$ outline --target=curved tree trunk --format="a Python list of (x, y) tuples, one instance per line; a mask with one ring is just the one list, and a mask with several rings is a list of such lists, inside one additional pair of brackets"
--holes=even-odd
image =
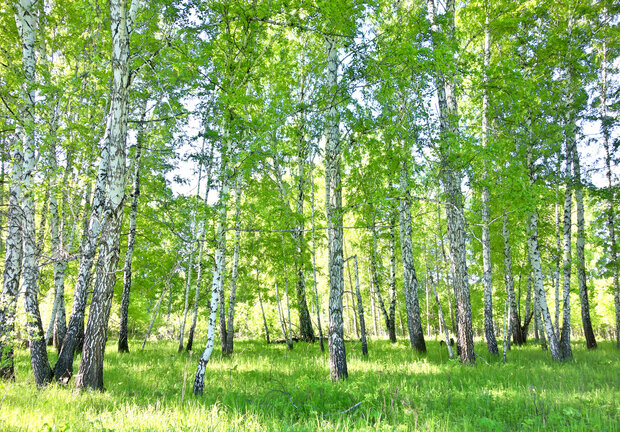
[(358, 265), (357, 256), (354, 256), (355, 283), (358, 311), (360, 326), (361, 339), (362, 351), (363, 356), (368, 356), (367, 340), (366, 335), (366, 328), (361, 294), (360, 287)]
[(108, 182), (105, 210), (106, 217), (102, 229), (101, 243), (97, 265), (97, 275), (86, 329), (84, 335), (84, 348), (76, 383), (77, 388), (103, 389), (103, 363), (107, 338), (107, 330), (120, 250), (120, 233), (122, 221), (122, 211), (125, 194), (125, 151), (127, 132), (127, 107), (129, 96), (130, 77), (129, 60), (129, 39), (137, 11), (139, 0), (134, 0), (129, 11), (125, 0), (110, 0), (112, 43), (112, 95), (109, 116), (109, 138), (110, 156)]
[(228, 193), (228, 184), (227, 173), (228, 169), (227, 158), (228, 143), (226, 142), (221, 156), (220, 171), (218, 176), (220, 183), (219, 201), (217, 207), (216, 217), (218, 221), (216, 232), (215, 266), (213, 270), (213, 276), (211, 288), (210, 311), (208, 325), (206, 346), (198, 362), (193, 389), (194, 395), (202, 395), (204, 387), (204, 379), (206, 368), (212, 354), (215, 342), (215, 331), (217, 316), (220, 300), (221, 290), (225, 273), (226, 259), (225, 261), (226, 247), (226, 217)]

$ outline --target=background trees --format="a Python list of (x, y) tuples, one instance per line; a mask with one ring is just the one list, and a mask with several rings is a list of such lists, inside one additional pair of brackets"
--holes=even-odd
[[(36, 1), (1, 9), (0, 20), (6, 38), (0, 42), (1, 118), (3, 292), (0, 314), (2, 376), (11, 377), (12, 346), (23, 335), (15, 320), (18, 294), (25, 293), (34, 370), (40, 384), (49, 381), (43, 327), (60, 352), (53, 376), (64, 383), (72, 376), (74, 353), (83, 349), (79, 386), (103, 388), (103, 352), (109, 327), (120, 328), (119, 350), (128, 351), (128, 338), (148, 331), (151, 337), (179, 336), (180, 349), (193, 349), (194, 339), (206, 341), (193, 392), (201, 393), (201, 380), (215, 345), (217, 323), (223, 352), (232, 354), (235, 335), (277, 339), (277, 327), (294, 350), (293, 340), (314, 341), (327, 322), (332, 379), (347, 377), (344, 339), (362, 337), (362, 312), (369, 337), (408, 338), (412, 348), (423, 354), (428, 338), (456, 336), (462, 362), (475, 362), (473, 339), (484, 334), (489, 353), (496, 354), (502, 303), (506, 301), (513, 343), (543, 338), (555, 360), (571, 358), (571, 337), (585, 335), (589, 348), (617, 331), (620, 309), (615, 218), (617, 194), (617, 5), (607, 1), (524, 4), (490, 2), (356, 1), (159, 2), (147, 10), (138, 1), (105, 3)], [(124, 271), (123, 289), (112, 276)]]

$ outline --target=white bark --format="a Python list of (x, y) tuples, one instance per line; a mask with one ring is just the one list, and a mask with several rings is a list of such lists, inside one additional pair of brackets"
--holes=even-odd
[(218, 177), (221, 185), (220, 189), (216, 216), (218, 221), (216, 233), (215, 267), (213, 271), (211, 290), (210, 311), (208, 323), (207, 338), (206, 346), (199, 360), (194, 382), (193, 391), (195, 395), (202, 395), (204, 387), (204, 375), (214, 347), (215, 339), (215, 331), (218, 309), (223, 281), (225, 275), (226, 233), (226, 216), (228, 192), (227, 167), (227, 148), (224, 148)]
[(325, 134), (326, 138), (325, 150), (326, 215), (328, 230), (328, 268), (330, 288), (329, 303), (329, 338), (328, 342), (331, 376), (333, 380), (346, 379), (348, 375), (347, 368), (343, 329), (342, 303), (344, 287), (343, 261), (343, 246), (341, 174), (341, 149), (339, 125), (339, 116), (336, 103), (338, 83), (338, 57), (336, 39), (332, 37), (326, 37), (327, 61), (327, 86), (332, 96), (332, 101), (326, 116)]
[(122, 219), (122, 209), (125, 196), (125, 152), (127, 133), (127, 107), (129, 96), (130, 79), (129, 48), (129, 34), (127, 5), (125, 0), (110, 0), (112, 43), (112, 96), (109, 114), (109, 170), (107, 182), (107, 193), (105, 205), (105, 217), (102, 229), (102, 235), (97, 268), (97, 277), (95, 282), (87, 326), (85, 332), (83, 356), (76, 381), (77, 388), (103, 389), (103, 363), (107, 338), (107, 329), (120, 250), (120, 234)]

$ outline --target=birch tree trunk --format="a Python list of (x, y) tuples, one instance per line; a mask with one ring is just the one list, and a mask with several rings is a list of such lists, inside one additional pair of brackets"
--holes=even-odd
[(228, 142), (226, 142), (225, 147), (222, 152), (219, 176), (220, 182), (220, 190), (217, 209), (217, 216), (218, 223), (216, 233), (215, 267), (213, 271), (213, 276), (211, 290), (210, 311), (208, 325), (206, 346), (198, 362), (193, 389), (194, 395), (202, 395), (204, 387), (204, 376), (206, 371), (206, 367), (210, 359), (213, 349), (215, 341), (215, 331), (218, 307), (225, 274), (226, 232), (226, 215), (228, 194), (227, 161)]
[[(538, 231), (538, 216), (535, 209), (530, 211), (528, 228), (527, 232), (528, 236), (528, 255), (532, 271), (534, 288), (541, 312), (543, 320), (544, 329), (546, 334), (552, 359), (558, 361), (563, 359), (560, 342), (554, 330), (550, 313), (547, 306), (546, 295), (543, 283), (543, 275), (539, 252)], [(527, 167), (529, 171), (530, 186), (534, 184), (534, 170), (532, 152), (532, 146), (528, 144), (527, 151)], [(527, 126), (531, 127), (529, 120)]]
[[(196, 276), (196, 284), (194, 302), (194, 310), (192, 324), (188, 336), (188, 340), (186, 346), (186, 351), (192, 351), (199, 310), (199, 297), (202, 284), (203, 252), (204, 252), (205, 244), (204, 231), (205, 233), (204, 221), (199, 222), (199, 230), (198, 239), (200, 240)], [(212, 173), (214, 149), (214, 143), (212, 142), (209, 152), (208, 161), (206, 167), (206, 187), (204, 199), (204, 204), (208, 205), (209, 194), (212, 187)]]
[(563, 320), (560, 341), (560, 347), (562, 351), (562, 357), (567, 358), (572, 356), (570, 338), (571, 327), (570, 322), (571, 317), (570, 302), (571, 266), (571, 253), (572, 203), (571, 166), (572, 160), (571, 156), (574, 143), (574, 135), (568, 133), (566, 145), (566, 183), (564, 209), (563, 233)]
[(184, 297), (184, 308), (178, 336), (178, 347), (177, 352), (180, 353), (183, 351), (184, 345), (184, 336), (185, 328), (189, 306), (189, 294), (191, 283), (191, 277), (193, 270), (194, 244), (190, 245), (189, 259), (187, 267), (186, 274)]
[(391, 228), (390, 226), (390, 296), (389, 319), (391, 326), (389, 329), (389, 337), (392, 342), (396, 342), (396, 313), (395, 315), (396, 307), (396, 265), (395, 230), (395, 222), (392, 218), (390, 221)]
[(312, 233), (312, 258), (313, 280), (317, 321), (317, 325), (319, 336), (321, 352), (324, 352), (323, 335), (320, 314), (320, 304), (318, 292), (317, 279), (316, 252), (315, 225), (315, 213), (314, 190), (314, 184), (313, 173), (314, 163), (312, 163), (310, 169), (311, 202)]
[(271, 343), (270, 342), (269, 329), (268, 327), (263, 304), (262, 299), (260, 287), (259, 276), (259, 272), (258, 261), (257, 259), (256, 268), (256, 276), (257, 290), (262, 317), (263, 322), (265, 331), (265, 335), (267, 344)]
[(236, 298), (237, 280), (239, 261), (240, 235), (241, 197), (241, 180), (238, 176), (236, 183), (236, 203), (235, 226), (235, 242), (233, 256), (233, 263), (231, 277), (230, 292), (228, 312), (228, 318), (226, 330), (226, 354), (232, 354), (234, 349), (234, 319)]
[[(556, 334), (560, 334), (560, 276), (561, 272), (560, 259), (562, 247), (560, 229), (560, 216), (558, 198), (558, 191), (556, 188), (555, 216), (556, 224), (556, 241), (555, 270), (555, 278), (554, 282), (555, 292), (555, 328)], [(558, 171), (559, 173), (559, 166)]]
[(366, 335), (366, 329), (364, 313), (362, 300), (360, 288), (359, 275), (357, 256), (352, 257), (354, 261), (355, 281), (356, 287), (355, 285), (356, 292), (358, 311), (359, 320), (361, 337), (362, 351), (363, 356), (368, 356), (367, 340)]
[(28, 319), (27, 328), (30, 347), (31, 362), (37, 386), (46, 386), (51, 380), (52, 374), (47, 355), (47, 351), (38, 302), (38, 278), (39, 274), (38, 259), (39, 252), (35, 229), (35, 216), (34, 185), (33, 181), (36, 158), (35, 153), (35, 120), (34, 116), (35, 104), (35, 52), (37, 20), (35, 16), (35, 3), (31, 0), (21, 0), (16, 6), (16, 22), (22, 45), (22, 66), (25, 79), (20, 97), (21, 122), (17, 123), (16, 132), (21, 143), (22, 163), (21, 176), (20, 180), (21, 191), (19, 204), (23, 215), (22, 226), (23, 255), (22, 272), (25, 307)]
[(332, 99), (326, 117), (325, 133), (326, 137), (325, 151), (326, 216), (328, 232), (328, 268), (330, 289), (329, 302), (329, 338), (328, 342), (331, 378), (336, 381), (348, 378), (345, 346), (344, 342), (342, 309), (344, 285), (343, 263), (343, 223), (341, 185), (341, 169), (340, 165), (341, 151), (339, 124), (339, 116), (336, 105), (338, 82), (338, 55), (335, 37), (326, 37), (327, 65), (327, 86), (331, 94)]
[(417, 278), (413, 257), (413, 253), (411, 209), (407, 166), (405, 161), (401, 161), (400, 186), (401, 193), (403, 194), (400, 200), (400, 231), (401, 251), (403, 263), (405, 301), (406, 305), (408, 330), (411, 347), (422, 353), (426, 352), (426, 347), (422, 327), (421, 316), (419, 302), (419, 284)]
[(9, 162), (11, 178), (8, 201), (7, 235), (6, 237), (2, 295), (0, 299), (0, 376), (5, 379), (14, 380), (14, 371), (13, 350), (16, 310), (20, 287), (23, 259), (23, 234), (22, 230), (23, 220), (21, 205), (23, 190), (23, 143), (19, 142), (19, 136), (25, 130), (19, 121), (16, 125), (18, 132), (15, 143), (11, 145)]
[(84, 337), (84, 348), (76, 383), (77, 388), (103, 389), (103, 363), (107, 338), (107, 330), (120, 250), (120, 233), (122, 221), (122, 211), (125, 194), (125, 151), (127, 131), (127, 106), (129, 97), (130, 77), (129, 52), (129, 39), (137, 11), (139, 0), (134, 0), (129, 11), (125, 0), (110, 0), (112, 43), (112, 97), (109, 115), (110, 135), (109, 139), (110, 155), (108, 182), (108, 193), (106, 197), (105, 214), (97, 267), (97, 275), (92, 298), (88, 321)]
[(80, 260), (77, 279), (74, 292), (72, 310), (67, 330), (54, 370), (54, 378), (59, 382), (67, 384), (73, 374), (73, 363), (75, 351), (79, 344), (83, 333), (84, 325), (85, 311), (88, 298), (92, 275), (92, 269), (101, 229), (103, 209), (105, 202), (105, 190), (109, 167), (109, 158), (110, 150), (109, 146), (111, 117), (108, 116), (106, 131), (103, 138), (101, 155), (94, 192), (93, 193), (90, 217), (82, 241)]
[[(486, 182), (488, 180), (487, 169), (486, 165), (483, 169), (483, 183), (482, 192), (482, 238), (483, 260), (484, 302), (484, 321), (485, 335), (488, 349), (490, 354), (498, 355), (498, 349), (493, 322), (492, 291), (492, 269), (491, 256), (490, 233), (489, 226), (490, 222), (488, 200), (489, 202), (489, 191)], [(486, 148), (488, 144), (488, 92), (487, 88), (488, 84), (488, 70), (490, 62), (490, 43), (489, 20), (488, 10), (485, 9), (484, 46), (483, 88), (482, 111), (482, 147)]]
[[(121, 302), (118, 347), (118, 352), (129, 352), (128, 339), (128, 321), (129, 303), (132, 281), (132, 262), (137, 226), (137, 219), (138, 205), (140, 193), (140, 176), (141, 168), (142, 148), (145, 137), (144, 123), (140, 123), (136, 143), (136, 149), (134, 163), (133, 185), (127, 246), (124, 262), (124, 266), (123, 289)], [(146, 101), (142, 109), (141, 121), (144, 121), (146, 110)]]
[(502, 219), (503, 223), (502, 228), (502, 233), (504, 245), (504, 278), (509, 306), (508, 309), (510, 322), (509, 327), (512, 331), (513, 342), (517, 345), (522, 345), (525, 341), (523, 335), (519, 317), (517, 313), (518, 310), (516, 300), (514, 288), (514, 282), (512, 264), (512, 255), (510, 241), (509, 222), (507, 213), (504, 210)]
[(450, 359), (454, 359), (454, 355), (451, 346), (449, 333), (448, 328), (445, 322), (444, 316), (439, 297), (437, 291), (436, 286), (431, 280), (431, 284), (433, 287), (434, 294), (436, 303), (438, 307), (438, 313), (440, 321), (441, 326), (444, 332), (445, 343), (449, 354)]
[(588, 349), (595, 349), (597, 345), (591, 322), (585, 265), (585, 215), (583, 197), (583, 185), (581, 181), (580, 164), (579, 156), (577, 146), (574, 144), (572, 157), (573, 159), (573, 172), (576, 202), (577, 206), (577, 235), (576, 244), (579, 291), (580, 297), (582, 322), (586, 341), (586, 345)]
[[(381, 294), (380, 287), (380, 282), (378, 273), (377, 254), (378, 247), (377, 244), (378, 240), (377, 238), (375, 214), (373, 209), (372, 222), (372, 232), (373, 238), (371, 262), (372, 279), (376, 297), (379, 304), (379, 307), (384, 318), (386, 331), (387, 331), (389, 336), (396, 333), (391, 331), (392, 327), (392, 323)], [(393, 341), (390, 336), (391, 342), (395, 342), (395, 338)]]
[[(454, 93), (453, 82), (445, 77), (441, 71), (436, 70), (436, 83), (440, 116), (440, 162), (443, 173), (442, 180), (446, 201), (446, 211), (453, 283), (455, 297), (458, 343), (461, 348), (461, 362), (468, 364), (473, 364), (475, 360), (474, 353), (472, 320), (466, 256), (466, 245), (465, 232), (466, 224), (463, 212), (463, 197), (461, 187), (461, 174), (453, 162), (452, 149), (458, 141), (458, 113), (456, 97)], [(427, 7), (430, 20), (433, 46), (436, 50), (439, 43), (438, 36), (441, 32), (448, 41), (454, 40), (454, 24), (455, 4), (454, 0), (447, 0), (445, 4), (444, 24), (441, 28), (436, 24), (435, 19), (436, 10), (434, 0), (427, 0)]]

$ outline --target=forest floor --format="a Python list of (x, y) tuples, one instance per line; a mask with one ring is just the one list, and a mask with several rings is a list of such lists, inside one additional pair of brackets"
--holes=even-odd
[(382, 340), (369, 342), (369, 359), (362, 358), (359, 342), (346, 343), (349, 379), (339, 383), (330, 382), (327, 352), (321, 354), (319, 344), (296, 343), (292, 352), (283, 344), (266, 345), (263, 341), (237, 341), (234, 356), (223, 357), (216, 350), (207, 369), (204, 397), (196, 397), (191, 393), (198, 355), (176, 354), (175, 342), (151, 343), (141, 352), (135, 340), (130, 354), (117, 354), (115, 344), (110, 343), (105, 359), (105, 392), (81, 392), (55, 384), (40, 390), (35, 389), (27, 350), (16, 352), (16, 382), (0, 384), (0, 430), (5, 431), (299, 431), (423, 430), (428, 431), (472, 430), (507, 431), (527, 430), (620, 431), (620, 352), (609, 342), (601, 342), (596, 351), (588, 351), (580, 340), (574, 344), (574, 361), (560, 364), (552, 362), (549, 355), (533, 343), (509, 351), (507, 364), (487, 354), (484, 342), (475, 347), (490, 365), (478, 359), (474, 367), (466, 367), (448, 359), (446, 350), (436, 341), (427, 341), (429, 352), (425, 355), (414, 354), (402, 340), (395, 344)]

